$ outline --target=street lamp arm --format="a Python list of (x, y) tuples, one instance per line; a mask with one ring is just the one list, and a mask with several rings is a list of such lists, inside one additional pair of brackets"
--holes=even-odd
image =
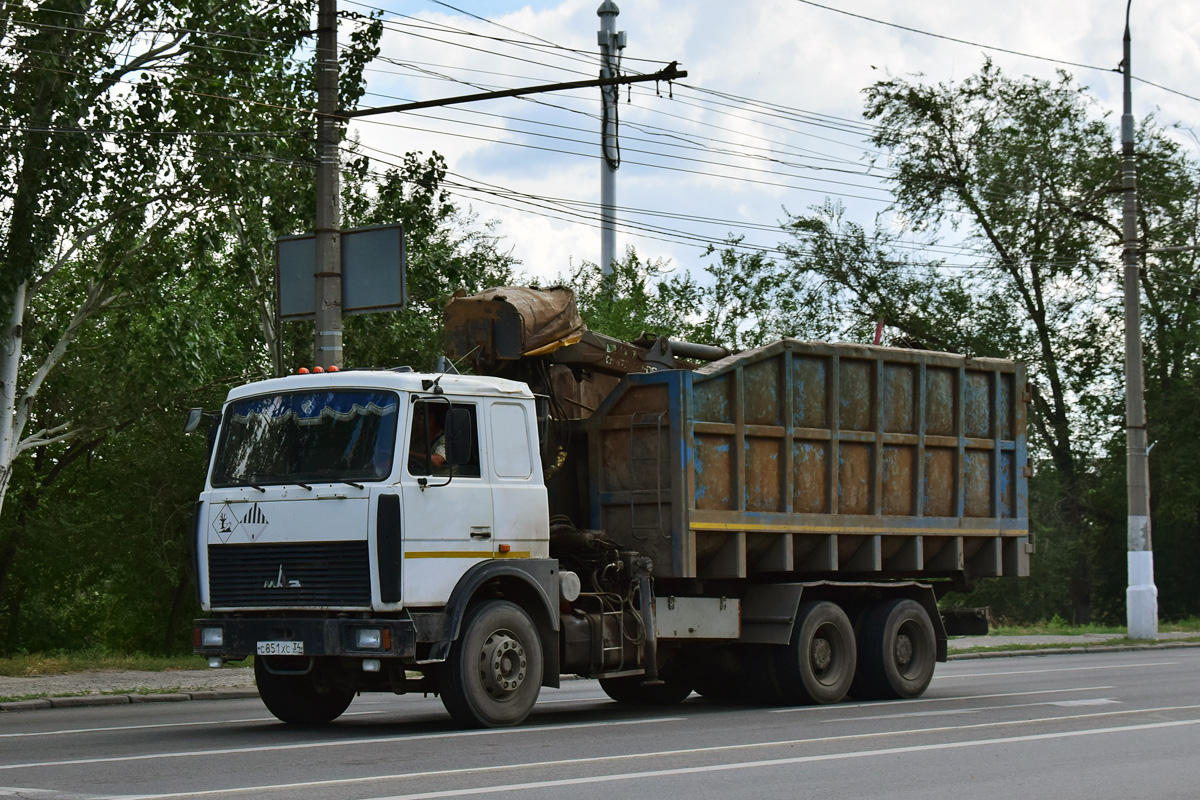
[(340, 112), (339, 116), (346, 118), (356, 118), (386, 113), (407, 111), (486, 100), (521, 96), (531, 94), (586, 88), (603, 87), (653, 81), (670, 81), (689, 76), (688, 72), (678, 69), (677, 62), (671, 62), (667, 67), (653, 74), (618, 76), (570, 82), (542, 85), (423, 101), (372, 108)]

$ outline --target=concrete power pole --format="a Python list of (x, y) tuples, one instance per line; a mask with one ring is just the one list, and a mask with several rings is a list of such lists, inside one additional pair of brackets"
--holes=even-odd
[(338, 116), (337, 0), (318, 0), (317, 81), (317, 132), (316, 223), (315, 318), (314, 364), (325, 369), (343, 366), (342, 331), (342, 293), (340, 241), (340, 184), (339, 151), (341, 131)]
[[(601, 264), (603, 275), (611, 274), (616, 256), (615, 237), (615, 207), (616, 203), (615, 174), (621, 162), (617, 137), (619, 86), (602, 87), (602, 108), (601, 219)], [(612, 0), (604, 0), (597, 12), (602, 24), (598, 35), (602, 64), (600, 75), (602, 79), (616, 77), (619, 70), (620, 52), (627, 45), (625, 32), (616, 32), (615, 27), (619, 9)]]
[(1150, 516), (1143, 359), (1140, 319), (1140, 296), (1137, 229), (1137, 189), (1134, 144), (1134, 124), (1131, 95), (1131, 43), (1129, 12), (1132, 0), (1129, 0), (1124, 37), (1124, 106), (1121, 120), (1122, 138), (1123, 240), (1127, 454), (1128, 538), (1128, 562), (1127, 612), (1128, 636), (1137, 639), (1156, 639), (1158, 630), (1157, 590), (1154, 582)]

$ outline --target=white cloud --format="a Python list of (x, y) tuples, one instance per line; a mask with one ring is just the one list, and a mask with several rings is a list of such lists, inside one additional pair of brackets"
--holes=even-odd
[[(799, 123), (785, 114), (766, 116), (685, 90), (655, 96), (653, 84), (641, 84), (621, 106), (623, 165), (616, 178), (619, 206), (730, 221), (715, 225), (669, 218), (627, 217), (634, 225), (663, 225), (672, 235), (633, 231), (618, 234), (618, 252), (632, 245), (645, 257), (666, 257), (685, 269), (700, 265), (700, 247), (667, 240), (685, 231), (719, 242), (726, 233), (744, 233), (748, 241), (769, 246), (783, 239), (779, 233), (738, 226), (777, 223), (784, 207), (799, 212), (829, 196), (843, 196), (852, 217), (867, 224), (886, 204), (871, 179), (811, 169), (813, 165), (853, 167), (824, 159), (858, 159), (867, 147), (862, 139), (830, 127)], [(690, 72), (685, 84), (861, 122), (862, 88), (885, 77), (923, 73), (928, 81), (957, 81), (977, 71), (985, 56), (981, 48), (929, 37), (789, 0), (759, 0), (752, 2), (625, 0), (616, 27), (628, 33), (625, 68), (651, 72), (656, 66), (636, 59), (677, 60)], [(599, 89), (540, 96), (557, 108), (525, 100), (510, 99), (390, 116), (356, 125), (365, 144), (390, 153), (438, 150), (459, 176), (528, 194), (596, 204), (599, 193)], [(383, 56), (478, 84), (479, 90), (583, 79), (596, 74), (595, 60), (567, 52), (515, 47), (496, 40), (535, 37), (594, 54), (598, 0), (525, 4), (460, 0), (454, 4), (513, 30), (509, 30), (430, 4), (406, 1), (400, 10), (421, 20), (400, 19), (383, 40)], [(822, 0), (844, 11), (973, 42), (1105, 68), (1115, 68), (1120, 60), (1125, 8), (1123, 0), (1012, 0), (1006, 3), (966, 3), (955, 0)], [(537, 209), (513, 210), (519, 203), (464, 193), (458, 201), (502, 222), (500, 231), (530, 274), (547, 280), (584, 260), (599, 260), (599, 229), (588, 222), (553, 219)], [(1133, 7), (1134, 75), (1193, 94), (1193, 77), (1200, 72), (1200, 4), (1142, 0)], [(376, 105), (470, 93), (478, 89), (429, 77), (415, 78), (413, 70), (378, 62), (364, 104)], [(990, 57), (1008, 73), (1052, 77), (1058, 68), (1070, 69), (1118, 119), (1122, 82), (1119, 73), (1080, 69), (993, 51)], [(1138, 82), (1134, 86), (1135, 114), (1192, 126), (1200, 115), (1200, 103)], [(787, 163), (741, 160), (715, 151), (760, 152)], [(668, 146), (690, 141), (699, 149), (683, 150)], [(479, 35), (452, 34), (446, 27)]]

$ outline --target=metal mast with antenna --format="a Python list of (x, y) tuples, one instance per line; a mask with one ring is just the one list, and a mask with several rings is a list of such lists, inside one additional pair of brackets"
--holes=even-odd
[(1123, 114), (1121, 119), (1122, 151), (1124, 298), (1128, 513), (1127, 526), (1128, 558), (1127, 614), (1128, 636), (1135, 639), (1155, 639), (1158, 631), (1157, 589), (1154, 582), (1150, 516), (1143, 359), (1141, 335), (1137, 223), (1137, 189), (1131, 92), (1131, 39), (1129, 17), (1132, 0), (1128, 0), (1122, 68), (1124, 81)]
[[(616, 256), (615, 235), (615, 208), (616, 202), (615, 175), (620, 163), (617, 122), (619, 89), (616, 85), (602, 87), (602, 109), (601, 218), (601, 264), (603, 275), (611, 274)], [(612, 0), (604, 0), (597, 12), (602, 24), (598, 36), (602, 64), (600, 75), (601, 79), (615, 78), (619, 73), (620, 53), (626, 45), (626, 34), (615, 30), (619, 9)]]

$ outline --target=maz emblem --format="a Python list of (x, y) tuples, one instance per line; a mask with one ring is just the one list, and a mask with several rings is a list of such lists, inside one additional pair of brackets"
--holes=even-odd
[(290, 588), (301, 588), (301, 582), (297, 580), (290, 580), (286, 578), (282, 564), (281, 563), (277, 577), (274, 581), (269, 579), (264, 581), (263, 588), (273, 589)]

